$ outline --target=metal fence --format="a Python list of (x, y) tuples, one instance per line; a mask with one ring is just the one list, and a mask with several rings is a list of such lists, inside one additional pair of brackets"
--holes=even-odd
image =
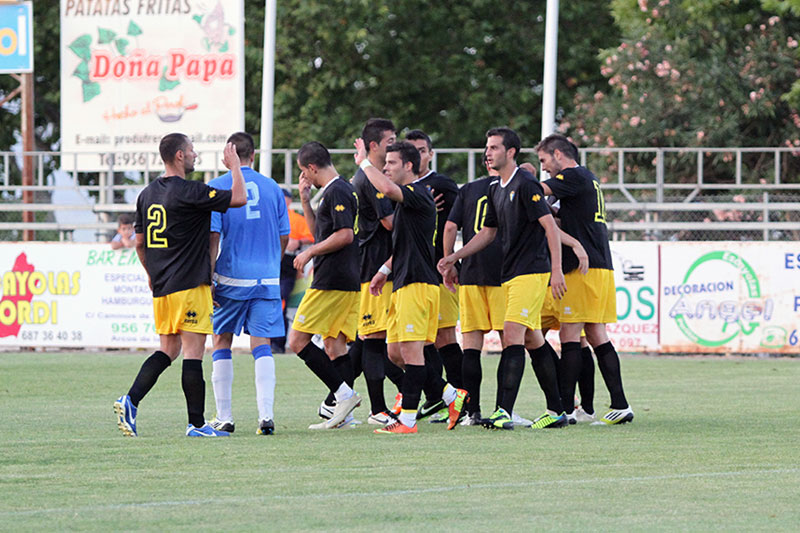
[[(580, 150), (580, 163), (594, 172), (603, 184), (610, 236), (616, 240), (800, 240), (800, 148), (774, 147), (770, 148), (587, 148)], [(90, 232), (90, 240), (105, 241), (114, 233), (116, 215), (133, 211), (136, 194), (153, 179), (161, 174), (157, 153), (94, 153), (95, 157), (104, 164), (104, 170), (81, 172), (74, 169), (78, 154), (51, 152), (7, 152), (0, 152), (0, 240), (21, 240), (23, 230), (35, 230), (35, 240), (72, 240), (78, 231)], [(437, 148), (434, 154), (433, 167), (451, 176), (460, 184), (485, 174), (482, 164), (483, 148)], [(274, 149), (271, 158), (272, 175), (283, 187), (297, 188), (296, 149)], [(208, 180), (226, 171), (221, 162), (221, 153), (200, 153), (201, 158), (212, 163), (209, 171), (195, 174), (194, 178)], [(354, 171), (351, 149), (333, 149), (334, 166), (346, 176)], [(34, 185), (21, 186), (22, 156), (31, 157), (34, 167)], [(532, 148), (522, 149), (521, 160), (537, 161)], [(22, 204), (22, 193), (26, 190), (34, 192), (34, 204)], [(24, 211), (33, 213), (34, 222), (22, 222)]]

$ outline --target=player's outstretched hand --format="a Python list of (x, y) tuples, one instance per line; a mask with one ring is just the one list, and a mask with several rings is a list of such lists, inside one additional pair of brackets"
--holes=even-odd
[(451, 268), (453, 268), (457, 260), (452, 254), (442, 258), (438, 263), (437, 266), (438, 271), (444, 276)]
[(563, 297), (567, 290), (564, 276), (560, 269), (558, 271), (552, 272), (550, 280), (552, 294), (555, 299), (559, 300)]
[(370, 293), (374, 296), (379, 296), (382, 292), (382, 290), (387, 280), (387, 275), (377, 271), (370, 282), (369, 289)]
[(241, 166), (240, 161), (235, 145), (232, 143), (227, 143), (223, 151), (223, 162), (225, 166), (229, 169), (237, 168)]
[(302, 272), (309, 260), (313, 257), (311, 253), (309, 248), (296, 256), (293, 262), (293, 266), (298, 272)]
[(585, 250), (579, 243), (573, 250), (579, 262), (579, 271), (584, 275), (588, 274), (589, 266), (589, 259), (587, 254)]
[(356, 165), (360, 165), (367, 157), (366, 146), (363, 139), (359, 137), (355, 139), (354, 144), (356, 151), (354, 155), (354, 160)]
[(443, 283), (447, 289), (451, 291), (452, 293), (456, 293), (456, 286), (455, 286), (458, 282), (458, 272), (455, 267), (451, 267), (446, 273), (443, 273)]

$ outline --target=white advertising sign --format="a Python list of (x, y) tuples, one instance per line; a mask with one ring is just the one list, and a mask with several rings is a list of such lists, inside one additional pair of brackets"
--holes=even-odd
[(196, 170), (213, 170), (221, 165), (215, 159), (227, 137), (244, 126), (243, 0), (113, 0), (107, 1), (61, 0), (61, 115), (62, 151), (82, 153), (76, 157), (67, 155), (61, 160), (64, 170), (92, 171), (105, 170), (158, 170), (162, 164), (157, 150), (160, 138), (169, 133), (180, 132), (189, 135), (200, 157), (195, 166)]
[(616, 287), (617, 323), (607, 325), (608, 335), (618, 351), (625, 352), (657, 352), (659, 348), (658, 341), (658, 320), (659, 244), (655, 242), (621, 242), (611, 241), (611, 245)]
[(667, 352), (797, 353), (800, 322), (800, 250), (796, 243), (779, 243), (704, 242), (700, 243), (661, 243), (662, 262), (660, 298), (661, 350)]

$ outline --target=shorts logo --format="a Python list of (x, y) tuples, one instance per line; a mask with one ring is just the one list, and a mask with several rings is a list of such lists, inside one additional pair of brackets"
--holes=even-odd
[(338, 212), (341, 212), (345, 210), (345, 207), (341, 204), (337, 204), (334, 209)]
[(407, 324), (405, 329), (407, 333), (408, 332), (414, 332), (414, 325), (412, 324)]
[(572, 314), (571, 307), (568, 306), (563, 309), (565, 315), (570, 315)]
[(297, 317), (297, 321), (302, 324), (303, 323), (304, 323), (306, 318), (305, 315), (298, 315)]
[(368, 313), (363, 315), (362, 316), (362, 326), (371, 326), (376, 324), (376, 322), (373, 318), (372, 314)]
[(196, 310), (195, 312), (194, 310), (190, 310), (185, 313), (186, 317), (183, 321), (184, 324), (196, 324), (198, 323)]
[(520, 313), (522, 317), (528, 318), (529, 314), (529, 309), (525, 308), (523, 308)]

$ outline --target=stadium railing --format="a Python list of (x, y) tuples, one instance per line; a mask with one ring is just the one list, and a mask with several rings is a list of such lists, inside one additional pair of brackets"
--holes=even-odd
[[(800, 147), (744, 148), (581, 148), (580, 162), (594, 172), (603, 184), (607, 221), (611, 238), (623, 240), (800, 240)], [(104, 169), (87, 172), (76, 170), (79, 154), (56, 152), (4, 152), (0, 153), (0, 240), (19, 240), (23, 230), (35, 230), (37, 240), (70, 240), (74, 229), (92, 229), (100, 242), (106, 240), (117, 226), (114, 221), (120, 212), (133, 212), (136, 193), (161, 173), (156, 152), (146, 153), (146, 157), (124, 157), (126, 153), (94, 153), (96, 160), (106, 162)], [(483, 148), (435, 148), (433, 167), (452, 176), (460, 183), (471, 181), (484, 174), (482, 164)], [(296, 149), (272, 149), (272, 174), (281, 185), (293, 189), (297, 188)], [(196, 173), (196, 177), (208, 180), (226, 171), (218, 153), (200, 154), (211, 162), (210, 169)], [(347, 175), (352, 171), (352, 149), (332, 149), (334, 164)], [(34, 163), (34, 185), (21, 186), (20, 169), (23, 156), (32, 156)], [(80, 212), (91, 215), (91, 221), (65, 221), (66, 212)], [(532, 148), (523, 148), (520, 160), (537, 161)], [(34, 192), (34, 203), (22, 204), (22, 191)], [(66, 191), (73, 191), (73, 200), (65, 201), (52, 198)], [(22, 212), (33, 212), (35, 222), (22, 222)], [(143, 168), (131, 165), (142, 162)]]

